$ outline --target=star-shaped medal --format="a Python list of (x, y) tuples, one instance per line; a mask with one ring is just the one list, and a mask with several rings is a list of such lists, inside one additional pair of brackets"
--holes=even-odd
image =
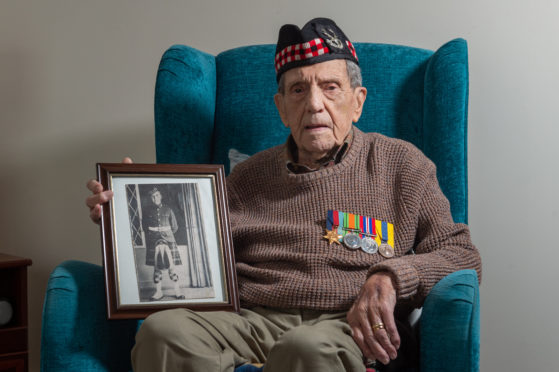
[(336, 230), (332, 229), (333, 230), (326, 230), (326, 235), (323, 236), (323, 238), (328, 240), (330, 245), (335, 242), (335, 243), (340, 244), (339, 239), (343, 238), (342, 237), (342, 235), (339, 235)]

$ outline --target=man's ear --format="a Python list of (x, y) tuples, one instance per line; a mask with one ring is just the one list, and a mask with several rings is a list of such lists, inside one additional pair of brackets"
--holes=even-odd
[(354, 91), (355, 107), (352, 119), (352, 120), (355, 124), (359, 119), (362, 113), (364, 103), (366, 99), (367, 93), (367, 89), (364, 87), (357, 87)]
[(284, 95), (278, 92), (274, 96), (274, 101), (279, 114), (282, 121), (285, 127), (289, 128), (289, 125), (287, 121), (287, 118), (285, 110), (284, 101)]

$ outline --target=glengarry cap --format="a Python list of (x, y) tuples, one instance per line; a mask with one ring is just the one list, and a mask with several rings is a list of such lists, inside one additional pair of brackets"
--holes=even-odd
[(283, 73), (293, 68), (310, 65), (336, 59), (345, 59), (350, 60), (358, 64), (358, 59), (353, 45), (340, 28), (331, 19), (323, 18), (315, 18), (304, 25), (302, 29), (295, 25), (288, 24), (281, 27), (276, 48), (275, 63), (276, 77), (278, 82)]

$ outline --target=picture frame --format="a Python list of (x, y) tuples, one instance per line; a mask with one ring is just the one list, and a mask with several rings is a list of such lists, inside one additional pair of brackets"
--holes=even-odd
[(131, 164), (97, 163), (97, 176), (104, 189), (113, 191), (114, 197), (102, 206), (101, 233), (108, 319), (144, 318), (156, 311), (174, 308), (186, 308), (196, 311), (240, 311), (233, 247), (229, 223), (224, 171), (222, 165)]

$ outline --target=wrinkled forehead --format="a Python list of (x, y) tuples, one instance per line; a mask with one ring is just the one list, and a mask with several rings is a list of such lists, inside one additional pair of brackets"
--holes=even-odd
[(307, 66), (304, 66), (290, 69), (284, 73), (284, 81), (287, 86), (300, 82), (302, 83), (338, 81), (339, 82), (349, 81), (349, 78), (347, 70), (346, 61), (341, 59), (337, 59)]

